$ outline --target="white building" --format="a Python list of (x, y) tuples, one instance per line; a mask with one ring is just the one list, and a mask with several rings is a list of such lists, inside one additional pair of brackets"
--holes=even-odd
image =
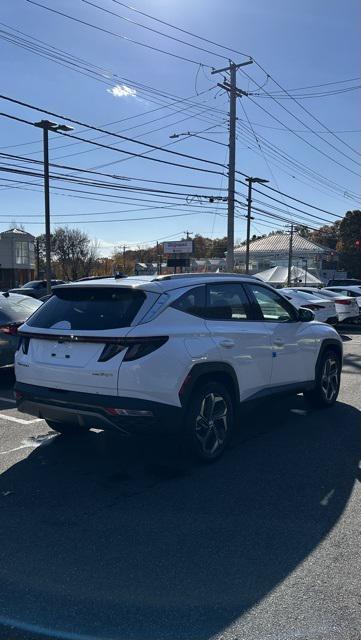
[[(324, 281), (332, 278), (337, 268), (337, 257), (336, 252), (326, 247), (316, 244), (294, 232), (293, 238), (292, 259), (292, 265), (304, 269)], [(290, 240), (289, 234), (277, 234), (256, 240), (250, 243), (250, 274), (255, 273), (269, 269), (276, 266), (288, 267)], [(241, 272), (245, 270), (246, 247), (247, 246), (243, 245), (235, 248), (234, 253), (235, 264)]]

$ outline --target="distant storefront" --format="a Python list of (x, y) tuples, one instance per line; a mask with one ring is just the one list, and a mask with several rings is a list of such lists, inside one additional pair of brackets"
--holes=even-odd
[(35, 238), (30, 234), (20, 229), (15, 228), (0, 233), (0, 290), (5, 290), (13, 287), (20, 286), (35, 277), (35, 263), (34, 246)]

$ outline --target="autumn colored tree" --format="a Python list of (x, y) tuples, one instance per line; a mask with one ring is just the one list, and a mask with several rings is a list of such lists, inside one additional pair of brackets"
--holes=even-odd
[(340, 256), (340, 266), (348, 272), (353, 278), (361, 278), (361, 210), (354, 210), (352, 211), (348, 211), (339, 224), (339, 235), (336, 248)]

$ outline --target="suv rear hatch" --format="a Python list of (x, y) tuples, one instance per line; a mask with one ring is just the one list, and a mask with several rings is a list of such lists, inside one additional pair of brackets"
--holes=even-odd
[(122, 341), (132, 328), (132, 323), (147, 300), (151, 305), (159, 296), (133, 287), (115, 286), (66, 285), (54, 290), (54, 295), (21, 328), (20, 333), (22, 337), (16, 361), (16, 375), (18, 381), (54, 388), (112, 395), (116, 395), (119, 368), (127, 350)]

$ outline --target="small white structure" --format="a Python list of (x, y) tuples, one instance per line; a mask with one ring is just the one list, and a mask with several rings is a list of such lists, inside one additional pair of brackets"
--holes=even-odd
[[(293, 236), (292, 262), (295, 267), (305, 268), (305, 270), (326, 281), (333, 276), (329, 274), (329, 269), (333, 272), (338, 269), (337, 260), (337, 253), (333, 250), (327, 247), (318, 245), (295, 232)], [(258, 239), (251, 242), (249, 255), (250, 261), (250, 273), (253, 274), (267, 270), (275, 266), (284, 267), (288, 268), (288, 263), (290, 244), (290, 235), (287, 233), (275, 233), (275, 234)], [(245, 269), (246, 253), (246, 245), (235, 247), (234, 253), (235, 263), (239, 270), (243, 273)]]
[[(288, 283), (288, 267), (276, 266), (256, 274), (254, 275), (257, 277), (268, 283), (275, 285), (284, 285)], [(316, 286), (324, 284), (318, 278), (303, 269), (293, 266), (291, 268), (291, 280), (290, 284), (294, 285)]]

